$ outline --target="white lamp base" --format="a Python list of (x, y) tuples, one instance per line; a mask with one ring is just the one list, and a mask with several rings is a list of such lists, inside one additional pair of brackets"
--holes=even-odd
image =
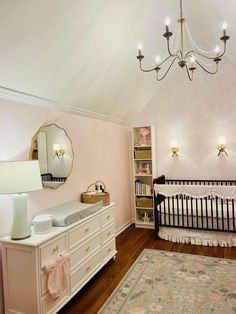
[(12, 240), (21, 240), (30, 237), (31, 233), (31, 230), (28, 222), (27, 207), (27, 196), (26, 192), (21, 194), (15, 194), (13, 197), (13, 204), (14, 208), (13, 215), (13, 219), (12, 226), (10, 234)]

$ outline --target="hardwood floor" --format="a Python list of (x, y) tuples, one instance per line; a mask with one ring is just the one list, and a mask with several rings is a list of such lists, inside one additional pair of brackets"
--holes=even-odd
[(161, 240), (155, 240), (154, 230), (144, 229), (136, 229), (133, 224), (117, 237), (116, 241), (118, 253), (115, 261), (111, 260), (104, 267), (66, 306), (61, 309), (60, 314), (96, 314), (100, 308), (110, 295), (127, 272), (136, 259), (143, 250), (145, 248), (164, 250), (186, 253), (217, 257), (236, 259), (236, 248), (206, 247), (188, 244), (179, 244)]

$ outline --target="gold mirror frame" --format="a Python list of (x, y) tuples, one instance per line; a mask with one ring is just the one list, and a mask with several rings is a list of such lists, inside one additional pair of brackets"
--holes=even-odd
[[(42, 179), (42, 183), (44, 187), (53, 188), (57, 188), (65, 183), (72, 171), (74, 158), (74, 154), (71, 140), (64, 128), (59, 127), (57, 124), (50, 124), (46, 125), (42, 125), (37, 131), (32, 138), (31, 143), (29, 154), (29, 159), (32, 160), (39, 159), (40, 168)], [(56, 142), (52, 141), (53, 137), (51, 134), (51, 139), (46, 132), (48, 128), (54, 128), (54, 134), (58, 128), (58, 131), (64, 134), (66, 138), (63, 140), (60, 138), (61, 134), (57, 135)], [(40, 153), (39, 148), (39, 140), (44, 153)], [(55, 174), (51, 171), (53, 163), (55, 168)], [(64, 147), (61, 147), (58, 145), (64, 142)], [(63, 175), (58, 175), (58, 171), (62, 171)], [(39, 137), (40, 132), (42, 132), (42, 136)], [(66, 161), (70, 162), (66, 166)], [(48, 169), (45, 172), (45, 166)], [(63, 164), (65, 167), (61, 168)], [(50, 149), (48, 148), (50, 144)]]

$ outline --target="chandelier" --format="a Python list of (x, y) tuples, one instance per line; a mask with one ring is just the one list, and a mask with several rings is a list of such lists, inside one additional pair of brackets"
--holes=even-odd
[[(218, 70), (218, 65), (226, 51), (226, 42), (231, 38), (226, 34), (227, 24), (224, 22), (222, 29), (224, 35), (220, 38), (221, 42), (220, 46), (216, 46), (213, 50), (209, 51), (205, 51), (198, 47), (198, 46), (191, 35), (187, 22), (183, 15), (183, 11), (182, 0), (180, 0), (180, 17), (177, 25), (174, 34), (170, 31), (169, 26), (169, 19), (166, 20), (165, 31), (163, 35), (167, 39), (167, 44), (168, 56), (162, 61), (160, 61), (160, 57), (157, 57), (155, 66), (149, 69), (143, 68), (142, 63), (144, 56), (142, 53), (141, 46), (139, 47), (137, 59), (139, 60), (139, 64), (140, 68), (143, 72), (148, 72), (155, 71), (157, 81), (163, 80), (166, 76), (174, 63), (177, 61), (179, 66), (185, 69), (188, 77), (192, 82), (194, 73), (197, 68), (200, 68), (209, 74), (216, 74)], [(162, 65), (166, 64), (167, 68), (161, 76), (160, 74)], [(189, 44), (191, 48), (187, 51), (185, 47), (186, 44)], [(214, 66), (214, 69), (211, 67)]]

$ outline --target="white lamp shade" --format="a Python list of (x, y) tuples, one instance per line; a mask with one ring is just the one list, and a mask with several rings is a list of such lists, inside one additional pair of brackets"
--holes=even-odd
[(37, 160), (31, 161), (24, 161), (0, 162), (0, 194), (11, 194), (28, 192), (38, 190), (42, 188), (42, 184), (40, 171), (39, 164)]

